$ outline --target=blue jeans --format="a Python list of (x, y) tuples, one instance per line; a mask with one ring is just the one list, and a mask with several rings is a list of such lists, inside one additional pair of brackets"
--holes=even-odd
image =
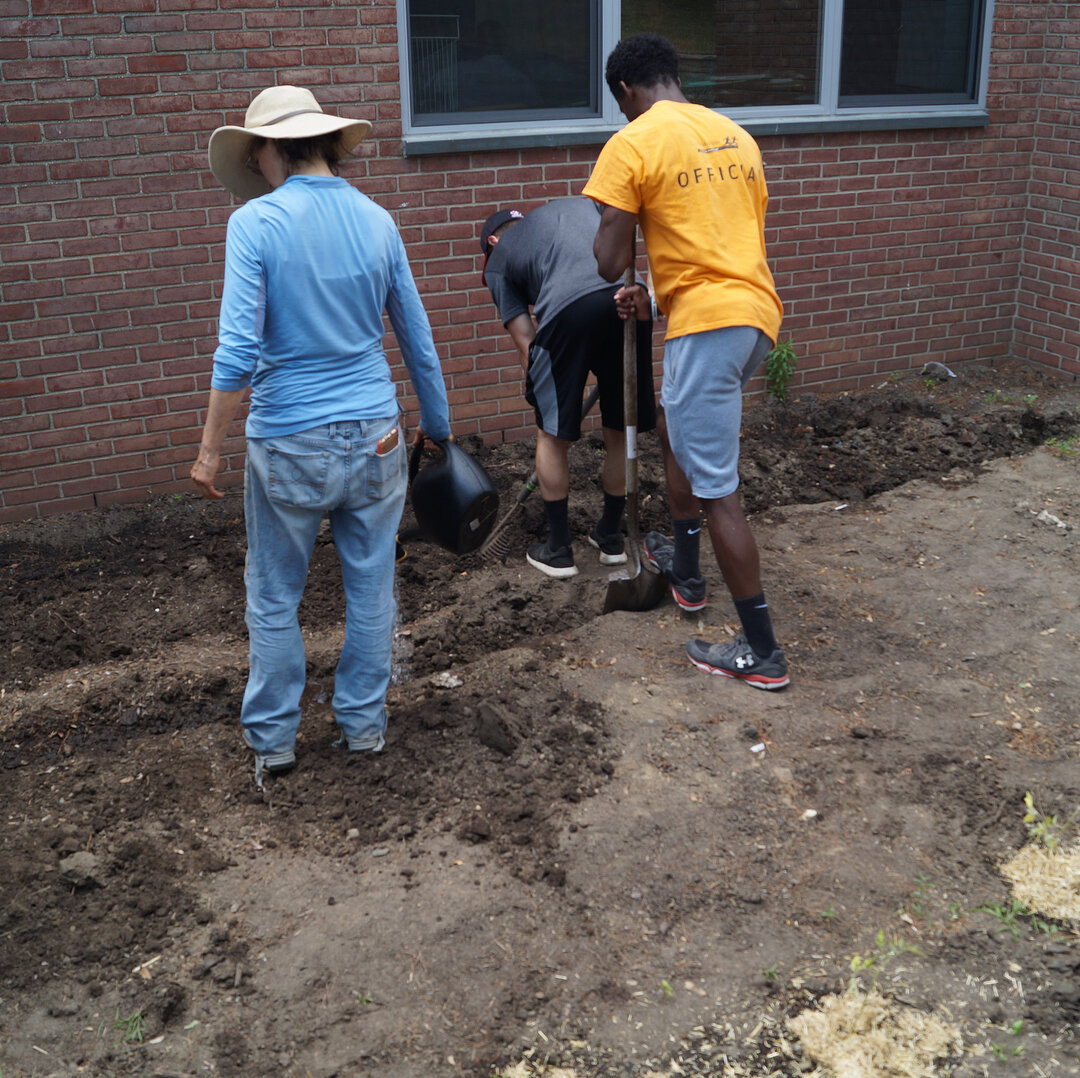
[(376, 444), (398, 421), (394, 418), (333, 423), (288, 436), (248, 440), (245, 476), (245, 509), (248, 547), (245, 571), (250, 668), (240, 719), (251, 746), (258, 754), (292, 750), (300, 720), (300, 699), (306, 683), (305, 653), (297, 615), (318, 530), (324, 514), (328, 513), (342, 572), (346, 601), (346, 635), (336, 671), (333, 707), (337, 723), (352, 749), (382, 749), (386, 725), (385, 696), (390, 679), (394, 604), (395, 539), (405, 499), (407, 466), (403, 434), (392, 451), (376, 456)]

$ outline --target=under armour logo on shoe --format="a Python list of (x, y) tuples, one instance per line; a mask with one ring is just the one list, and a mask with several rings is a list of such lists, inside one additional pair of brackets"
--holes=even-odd
[(751, 667), (754, 663), (754, 659), (752, 655), (741, 655), (736, 658), (736, 666), (741, 669), (745, 667)]

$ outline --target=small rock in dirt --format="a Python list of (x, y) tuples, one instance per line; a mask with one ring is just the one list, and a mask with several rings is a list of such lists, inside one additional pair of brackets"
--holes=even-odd
[(519, 724), (501, 708), (487, 700), (478, 706), (476, 725), (476, 736), (481, 743), (507, 756), (513, 754), (522, 739), (522, 732)]
[(447, 671), (442, 671), (432, 675), (429, 679), (429, 683), (435, 687), (448, 689), (461, 687), (464, 684), (461, 678)]
[(59, 861), (59, 870), (63, 879), (77, 887), (104, 886), (103, 879), (103, 868), (98, 857), (87, 851), (79, 851)]

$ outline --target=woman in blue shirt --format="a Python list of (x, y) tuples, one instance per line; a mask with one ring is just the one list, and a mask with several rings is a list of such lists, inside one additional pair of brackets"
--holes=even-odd
[(326, 115), (308, 89), (280, 85), (263, 91), (250, 103), (243, 127), (219, 127), (209, 141), (210, 168), (226, 188), (248, 201), (231, 215), (227, 226), (224, 287), (206, 423), (191, 476), (206, 498), (222, 497), (214, 484), (225, 434), (246, 392), (251, 394), (246, 426), (245, 509), (248, 549), (245, 577), (251, 666), (241, 716), (245, 741), (255, 754), (256, 778), (293, 767), (306, 663), (297, 612), (321, 518), (328, 513), (341, 564), (347, 602), (345, 639), (336, 672), (333, 705), (342, 743), (355, 753), (382, 749), (386, 725), (385, 697), (391, 669), (395, 537), (404, 502), (407, 466), (394, 385), (382, 343), (386, 310), (419, 401), (421, 429), (437, 441), (450, 436), (446, 391), (432, 333), (391, 215), (336, 175), (336, 163), (369, 132), (371, 123)]

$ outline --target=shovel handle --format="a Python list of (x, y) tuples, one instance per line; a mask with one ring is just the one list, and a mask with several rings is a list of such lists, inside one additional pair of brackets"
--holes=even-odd
[[(624, 321), (623, 356), (623, 405), (626, 452), (625, 479), (627, 529), (631, 559), (628, 569), (632, 577), (636, 577), (640, 570), (641, 564), (638, 492), (637, 420), (638, 410), (637, 367), (637, 331), (636, 316), (632, 315)], [(623, 286), (628, 289), (635, 283), (636, 228), (631, 240), (630, 258), (623, 279)]]

